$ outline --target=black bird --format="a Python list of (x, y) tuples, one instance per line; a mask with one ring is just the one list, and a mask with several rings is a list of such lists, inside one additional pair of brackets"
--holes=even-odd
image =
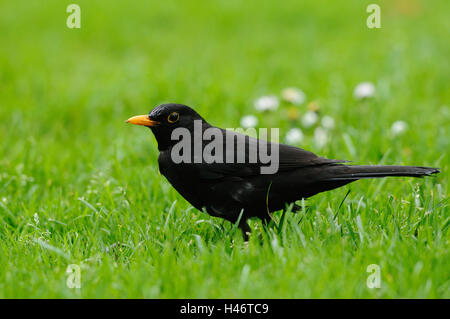
[[(210, 215), (223, 218), (234, 223), (239, 220), (239, 225), (246, 239), (250, 230), (246, 220), (256, 216), (264, 221), (270, 220), (270, 212), (285, 209), (286, 205), (321, 192), (337, 188), (360, 179), (399, 176), (421, 177), (441, 172), (437, 168), (410, 166), (368, 166), (346, 165), (340, 160), (327, 159), (297, 147), (269, 142), (212, 126), (190, 107), (180, 104), (162, 104), (153, 109), (148, 115), (135, 116), (126, 121), (130, 123), (150, 127), (157, 141), (159, 152), (158, 162), (160, 172), (183, 197), (198, 210), (206, 210)], [(200, 151), (204, 151), (207, 144), (214, 140), (219, 143), (223, 151), (218, 147), (208, 156), (195, 151), (196, 146), (193, 138), (183, 145), (191, 147), (177, 153), (181, 141), (180, 132), (189, 133), (193, 137), (197, 127), (203, 135), (209, 129), (210, 140), (202, 139)], [(269, 166), (259, 154), (255, 162), (253, 155), (264, 147), (271, 151), (266, 153), (274, 156), (278, 153), (277, 171), (265, 175), (261, 169)], [(182, 163), (176, 155), (184, 156)], [(232, 140), (227, 140), (225, 136), (232, 136)]]

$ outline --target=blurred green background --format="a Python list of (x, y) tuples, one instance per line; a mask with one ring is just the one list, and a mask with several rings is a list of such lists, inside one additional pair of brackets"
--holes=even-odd
[[(215, 297), (281, 298), (298, 297), (449, 297), (449, 217), (448, 200), (450, 120), (449, 59), (450, 1), (377, 1), (381, 8), (381, 29), (366, 28), (366, 6), (374, 1), (132, 1), (77, 1), (81, 9), (81, 29), (67, 29), (66, 1), (1, 1), (0, 6), (0, 273), (0, 297), (93, 297), (202, 298)], [(436, 178), (365, 181), (308, 200), (309, 212), (289, 215), (286, 228), (263, 231), (257, 221), (251, 226), (264, 237), (261, 244), (255, 236), (246, 245), (230, 225), (192, 209), (158, 173), (156, 144), (149, 131), (123, 123), (131, 115), (145, 113), (161, 102), (175, 102), (190, 105), (213, 124), (223, 127), (238, 127), (242, 115), (257, 114), (260, 127), (279, 127), (282, 136), (297, 123), (288, 120), (285, 107), (269, 114), (256, 113), (252, 102), (261, 95), (276, 94), (290, 85), (304, 90), (308, 102), (298, 108), (302, 115), (311, 101), (320, 106), (320, 112), (333, 117), (336, 123), (328, 144), (319, 150), (312, 142), (312, 130), (305, 129), (306, 138), (300, 146), (330, 158), (349, 159), (356, 163), (422, 165), (441, 167), (443, 172)], [(377, 92), (372, 99), (357, 102), (352, 95), (354, 87), (365, 80), (374, 83)], [(66, 284), (68, 263), (82, 266), (81, 289), (69, 289)], [(381, 265), (382, 286), (378, 289), (367, 289), (368, 264)], [(401, 137), (390, 134), (391, 123), (399, 120), (407, 122), (409, 128)], [(340, 210), (339, 205), (350, 187), (352, 191)]]

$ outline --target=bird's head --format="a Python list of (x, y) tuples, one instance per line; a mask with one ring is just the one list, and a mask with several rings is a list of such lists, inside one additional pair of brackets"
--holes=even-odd
[(195, 111), (187, 105), (170, 103), (171, 104), (161, 104), (150, 111), (148, 115), (141, 115), (132, 117), (127, 120), (128, 123), (149, 127), (152, 131), (158, 143), (158, 148), (161, 150), (165, 149), (178, 142), (171, 139), (173, 130), (181, 127), (186, 128), (193, 133), (194, 127), (194, 121), (199, 120), (203, 123), (206, 123), (202, 117)]

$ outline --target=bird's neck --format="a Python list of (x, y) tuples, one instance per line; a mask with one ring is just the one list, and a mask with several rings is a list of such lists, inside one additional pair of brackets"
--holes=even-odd
[(154, 135), (158, 145), (158, 150), (161, 152), (169, 149), (173, 143), (173, 142), (169, 133), (168, 135), (167, 132), (161, 132), (155, 129), (151, 128), (150, 128), (152, 131)]

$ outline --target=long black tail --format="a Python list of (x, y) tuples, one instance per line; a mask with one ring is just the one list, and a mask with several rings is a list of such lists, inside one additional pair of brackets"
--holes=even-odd
[(348, 165), (333, 165), (328, 168), (327, 181), (352, 181), (367, 178), (379, 178), (391, 176), (398, 176), (418, 177), (429, 176), (433, 174), (440, 173), (440, 169), (428, 167), (406, 166), (370, 166)]

